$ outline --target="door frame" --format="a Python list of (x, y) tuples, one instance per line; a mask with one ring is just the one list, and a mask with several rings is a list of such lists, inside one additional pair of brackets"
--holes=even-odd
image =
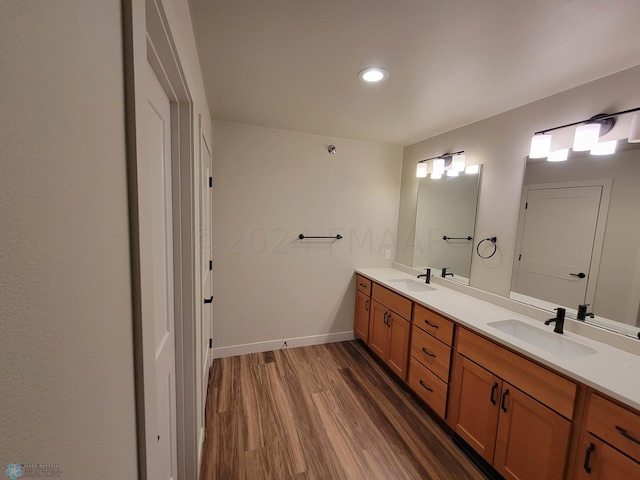
[(141, 277), (142, 264), (145, 260), (144, 249), (148, 247), (141, 240), (146, 233), (140, 230), (140, 186), (138, 182), (138, 159), (144, 150), (144, 115), (146, 104), (146, 63), (150, 63), (171, 103), (172, 157), (173, 192), (174, 288), (176, 379), (177, 470), (179, 479), (198, 478), (198, 457), (196, 408), (196, 298), (195, 271), (196, 255), (194, 241), (195, 222), (194, 193), (193, 102), (161, 0), (122, 0), (127, 156), (131, 260), (136, 406), (139, 479), (151, 479), (152, 452), (156, 436), (155, 428), (156, 410), (154, 361), (155, 357), (153, 321), (149, 314), (149, 306), (144, 293), (148, 287)]
[(607, 219), (612, 188), (613, 179), (609, 179), (589, 180), (523, 185), (522, 195), (520, 204), (516, 243), (515, 255), (512, 273), (512, 281), (517, 278), (520, 262), (516, 259), (522, 250), (523, 236), (525, 217), (525, 205), (527, 201), (529, 190), (535, 190), (586, 187), (598, 186), (602, 187), (602, 192), (599, 206), (592, 253), (585, 297), (585, 303), (593, 304), (596, 289), (600, 263), (603, 247), (606, 223)]

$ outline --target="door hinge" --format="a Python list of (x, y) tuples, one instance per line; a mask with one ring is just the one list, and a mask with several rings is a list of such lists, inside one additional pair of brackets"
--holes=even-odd
[(209, 340), (209, 348), (211, 349), (213, 344), (212, 341), (211, 337)]
[(528, 202), (526, 202), (525, 205), (525, 209), (528, 209)]
[(518, 260), (520, 261), (521, 260), (521, 256), (523, 255), (519, 254)]
[(213, 263), (211, 259), (209, 262), (209, 270), (212, 271), (213, 265)]
[(204, 300), (204, 304), (208, 304), (212, 303), (213, 299), (213, 296), (209, 297), (211, 298), (205, 299)]
[(209, 188), (212, 188), (212, 185), (213, 179), (210, 175), (209, 180)]

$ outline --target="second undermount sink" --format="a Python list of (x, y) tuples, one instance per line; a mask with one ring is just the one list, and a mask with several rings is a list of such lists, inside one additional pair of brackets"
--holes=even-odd
[(421, 283), (410, 279), (393, 279), (388, 281), (390, 283), (399, 287), (402, 287), (412, 292), (417, 292), (432, 291), (436, 289), (425, 283)]
[(519, 320), (511, 319), (507, 320), (490, 322), (487, 325), (509, 335), (548, 352), (561, 358), (572, 359), (584, 357), (597, 353), (595, 349), (569, 339), (562, 335), (533, 326)]

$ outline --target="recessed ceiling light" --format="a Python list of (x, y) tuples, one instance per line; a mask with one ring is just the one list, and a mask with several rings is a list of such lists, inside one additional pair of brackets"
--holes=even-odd
[(381, 68), (374, 67), (368, 68), (363, 70), (359, 72), (358, 77), (363, 81), (370, 83), (374, 83), (379, 82), (385, 80), (389, 76), (389, 72)]

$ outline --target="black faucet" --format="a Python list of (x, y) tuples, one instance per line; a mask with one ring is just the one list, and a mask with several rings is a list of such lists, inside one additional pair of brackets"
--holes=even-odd
[(579, 305), (577, 316), (577, 320), (585, 321), (586, 317), (594, 318), (594, 314), (591, 312), (592, 313), (587, 313), (587, 308), (590, 304), (582, 304), (584, 305)]
[(443, 267), (442, 270), (441, 274), (442, 278), (445, 278), (450, 275), (450, 276), (454, 276), (454, 273), (450, 272), (447, 272), (447, 269), (450, 267)]
[(555, 322), (554, 331), (556, 333), (563, 334), (563, 328), (566, 311), (567, 310), (564, 308), (559, 307), (553, 310), (557, 310), (557, 316), (544, 322), (545, 326)]
[(428, 284), (430, 283), (431, 274), (431, 270), (430, 268), (426, 268), (426, 273), (424, 274), (418, 275), (417, 278), (425, 277), (425, 283)]

